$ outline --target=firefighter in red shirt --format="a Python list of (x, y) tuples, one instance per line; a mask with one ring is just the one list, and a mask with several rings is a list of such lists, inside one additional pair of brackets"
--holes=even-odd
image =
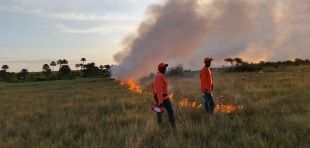
[[(158, 73), (157, 73), (154, 81), (152, 87), (154, 95), (157, 105), (158, 106), (166, 109), (168, 113), (170, 123), (173, 128), (175, 127), (175, 117), (173, 108), (168, 96), (168, 85), (166, 79), (166, 75), (165, 75), (168, 64), (160, 63), (158, 66)], [(159, 124), (163, 123), (162, 122), (162, 112), (157, 112), (157, 119)]]
[(205, 103), (205, 109), (207, 113), (211, 113), (212, 114), (214, 110), (214, 100), (212, 95), (213, 87), (213, 80), (212, 73), (210, 69), (212, 59), (207, 57), (207, 58), (204, 59), (205, 66), (202, 69), (200, 74), (201, 86), (201, 90), (203, 94)]

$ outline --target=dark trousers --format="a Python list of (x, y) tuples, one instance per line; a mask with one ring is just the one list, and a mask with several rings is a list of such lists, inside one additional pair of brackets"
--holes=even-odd
[[(173, 108), (170, 100), (169, 99), (165, 99), (163, 102), (163, 107), (167, 110), (169, 119), (170, 122), (173, 127), (175, 126), (175, 117)], [(162, 122), (162, 113), (157, 113), (157, 120), (160, 125)]]
[(210, 94), (212, 93), (206, 92), (204, 94), (204, 99), (205, 111), (208, 113), (213, 113), (214, 109), (214, 103), (213, 96)]

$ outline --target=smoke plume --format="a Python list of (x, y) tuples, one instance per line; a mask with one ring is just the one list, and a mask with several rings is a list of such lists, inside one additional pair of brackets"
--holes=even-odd
[(193, 69), (199, 68), (202, 64), (203, 59), (207, 56), (215, 59), (215, 64), (222, 64), (223, 59), (229, 57), (240, 57), (246, 60), (254, 61), (267, 60), (283, 60), (295, 58), (310, 58), (309, 44), (310, 36), (310, 2), (306, 0), (208, 0), (168, 0), (164, 3), (149, 6), (147, 13), (147, 19), (141, 23), (136, 33), (125, 38), (123, 42), (124, 49), (113, 57), (120, 65), (113, 67), (113, 76), (119, 79), (138, 79), (156, 70), (156, 66), (161, 62), (172, 63), (181, 63)]

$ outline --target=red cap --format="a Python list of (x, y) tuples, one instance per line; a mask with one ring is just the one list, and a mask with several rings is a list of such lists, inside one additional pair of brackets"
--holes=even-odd
[(168, 67), (168, 64), (161, 63), (158, 65), (158, 69), (164, 68)]
[(214, 60), (212, 58), (206, 57), (204, 60), (204, 62), (208, 62)]

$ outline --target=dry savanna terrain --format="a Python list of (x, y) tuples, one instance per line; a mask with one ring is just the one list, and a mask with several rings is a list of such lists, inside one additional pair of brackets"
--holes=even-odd
[(197, 76), (191, 77), (174, 77), (169, 79), (170, 88), (174, 95), (173, 102), (177, 120), (177, 130), (172, 130), (165, 115), (163, 127), (157, 125), (155, 115), (150, 109), (153, 99), (151, 94), (140, 94), (130, 91), (125, 85), (120, 85), (117, 81), (106, 79), (89, 79), (67, 80), (44, 82), (20, 83), (0, 83), (0, 147), (176, 147), (306, 147), (310, 147), (310, 66), (304, 66), (286, 68), (275, 72), (255, 73), (240, 73), (214, 72), (215, 78), (215, 86), (214, 97), (216, 103), (223, 102), (230, 104), (243, 105), (242, 110), (231, 113), (216, 113), (212, 115), (207, 115), (202, 108), (182, 107), (178, 102), (183, 98), (188, 98), (199, 102), (203, 102), (199, 88), (199, 80)]

